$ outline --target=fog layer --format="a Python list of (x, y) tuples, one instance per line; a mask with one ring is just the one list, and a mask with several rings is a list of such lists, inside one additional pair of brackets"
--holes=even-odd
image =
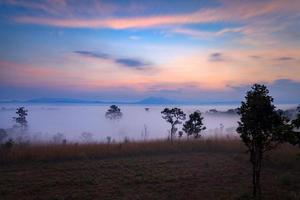
[[(12, 131), (15, 124), (12, 118), (16, 116), (15, 111), (18, 106), (24, 106), (28, 111), (28, 127), (25, 134), (32, 140), (37, 141), (53, 141), (57, 137), (64, 138), (68, 141), (76, 142), (93, 141), (106, 141), (109, 136), (111, 140), (120, 141), (126, 138), (133, 140), (156, 139), (163, 138), (167, 138), (169, 133), (170, 125), (161, 118), (161, 111), (166, 107), (175, 107), (173, 106), (156, 106), (134, 105), (119, 105), (123, 114), (121, 120), (110, 120), (104, 117), (109, 105), (13, 105), (15, 104), (5, 105), (2, 104), (0, 111), (0, 128)], [(175, 106), (180, 108), (187, 114), (187, 118), (190, 113), (200, 109), (204, 118), (204, 124), (207, 129), (201, 134), (203, 137), (212, 136), (222, 136), (220, 135), (232, 136), (236, 135), (235, 130), (239, 116), (236, 114), (228, 114), (220, 112), (216, 113), (207, 113), (211, 109), (215, 109), (219, 111), (224, 111), (238, 107), (238, 105), (219, 106), (215, 105), (200, 106)], [(293, 107), (290, 105), (282, 105), (278, 107), (283, 109)], [(178, 130), (181, 130), (182, 125), (178, 125)]]

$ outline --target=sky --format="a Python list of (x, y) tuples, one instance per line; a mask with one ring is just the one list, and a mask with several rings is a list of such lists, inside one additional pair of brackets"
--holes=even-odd
[(238, 101), (243, 99), (246, 91), (255, 83), (266, 84), (277, 102), (300, 102), (300, 0), (185, 0), (150, 0), (120, 0), (116, 1), (92, 0), (81, 1), (69, 0), (0, 0), (0, 100), (23, 100), (37, 98), (71, 98), (93, 100), (135, 101), (153, 96), (192, 102)]

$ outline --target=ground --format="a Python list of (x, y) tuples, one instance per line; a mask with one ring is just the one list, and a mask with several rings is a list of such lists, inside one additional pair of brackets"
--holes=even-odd
[[(2, 163), (0, 169), (0, 196), (2, 200), (15, 199), (70, 199), (74, 200), (95, 199), (199, 199), (251, 199), (251, 166), (248, 160), (248, 156), (244, 150), (234, 151), (222, 151), (222, 149), (211, 151), (198, 149), (183, 151), (167, 151), (160, 153), (123, 154), (119, 156), (93, 157), (86, 155), (77, 158), (61, 159), (29, 159), (17, 162)], [(262, 179), (263, 199), (300, 199), (300, 156), (292, 154), (283, 159), (279, 158), (284, 156), (284, 148), (279, 154), (267, 156), (263, 164)]]

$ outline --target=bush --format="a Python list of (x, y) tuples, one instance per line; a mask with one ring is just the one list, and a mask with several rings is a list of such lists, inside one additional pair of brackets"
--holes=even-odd
[(4, 149), (9, 150), (14, 146), (14, 143), (13, 138), (12, 140), (11, 138), (2, 145), (0, 146)]

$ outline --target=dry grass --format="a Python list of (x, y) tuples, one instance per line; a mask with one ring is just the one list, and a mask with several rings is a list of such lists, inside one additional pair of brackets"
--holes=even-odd
[(126, 156), (145, 155), (149, 155), (186, 152), (236, 152), (245, 151), (244, 147), (238, 139), (212, 138), (213, 139), (197, 140), (177, 140), (172, 143), (166, 140), (156, 140), (140, 142), (131, 142), (110, 144), (100, 143), (78, 144), (57, 144), (51, 143), (37, 144), (15, 145), (9, 149), (4, 149), (0, 150), (0, 163), (15, 162), (19, 162), (29, 160), (39, 160), (43, 161), (50, 160), (56, 160), (77, 159), (89, 157), (90, 158), (101, 158)]
[[(17, 145), (8, 151), (2, 151), (0, 159), (0, 199), (81, 199), (210, 199), (249, 199), (251, 188), (251, 167), (244, 147), (239, 139), (213, 138), (204, 140), (176, 141), (172, 144), (168, 141), (161, 141), (133, 142), (118, 144), (84, 144), (78, 145), (74, 144), (60, 145), (50, 144), (28, 145)], [(277, 150), (267, 154), (263, 167), (262, 182), (264, 199), (300, 199), (300, 169), (299, 148), (285, 145)]]

